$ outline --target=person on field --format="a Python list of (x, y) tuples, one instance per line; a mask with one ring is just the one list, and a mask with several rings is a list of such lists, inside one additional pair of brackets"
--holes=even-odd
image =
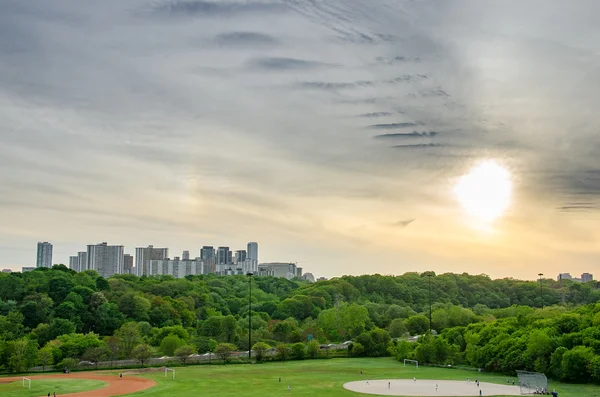
[(124, 379), (123, 378), (123, 374), (121, 372), (120, 374), (120, 380)]
[(391, 387), (391, 382), (388, 382), (388, 389), (392, 388)]
[(291, 387), (292, 386), (288, 385), (288, 391), (291, 391)]

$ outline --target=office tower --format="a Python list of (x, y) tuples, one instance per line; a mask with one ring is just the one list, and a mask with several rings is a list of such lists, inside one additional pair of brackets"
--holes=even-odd
[(125, 254), (124, 256), (123, 267), (123, 273), (126, 274), (132, 274), (133, 272), (133, 256), (129, 254)]
[(51, 243), (45, 242), (38, 242), (37, 247), (37, 258), (36, 267), (41, 267), (52, 268), (52, 250), (53, 248)]
[(215, 256), (215, 251), (213, 247), (214, 246), (203, 246), (200, 252), (200, 257), (202, 261), (213, 259)]
[(88, 266), (87, 259), (87, 252), (78, 252), (78, 260), (79, 272), (83, 272), (83, 271), (87, 270), (87, 264)]
[(77, 256), (70, 256), (69, 259), (69, 268), (77, 272), (79, 272), (79, 257)]
[(593, 281), (593, 275), (589, 273), (583, 273), (581, 276), (581, 280), (583, 283), (591, 281)]
[(152, 245), (147, 246), (149, 247), (143, 248), (136, 248), (135, 261), (135, 273), (139, 276), (148, 275), (148, 265), (150, 260), (162, 260), (168, 258), (168, 248), (156, 248)]
[(232, 263), (232, 254), (228, 247), (218, 247), (217, 252), (216, 264), (228, 264)]
[(238, 263), (246, 261), (247, 257), (247, 253), (246, 250), (237, 250), (235, 254), (235, 256), (234, 263)]
[(110, 246), (105, 242), (95, 245), (88, 245), (87, 254), (87, 270), (95, 270), (103, 277), (109, 277), (115, 274), (123, 274), (124, 248), (122, 245), (116, 246)]
[(183, 251), (182, 256), (182, 260), (190, 260), (190, 252), (186, 250), (187, 251)]
[(254, 260), (258, 263), (258, 243), (256, 242), (249, 242), (247, 245), (247, 258)]

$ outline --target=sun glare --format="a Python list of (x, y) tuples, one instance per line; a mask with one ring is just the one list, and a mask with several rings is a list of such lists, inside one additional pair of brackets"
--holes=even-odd
[(502, 216), (508, 208), (511, 202), (512, 184), (510, 172), (493, 160), (486, 160), (476, 165), (466, 174), (459, 179), (454, 188), (454, 192), (458, 200), (466, 212), (479, 219), (487, 222), (491, 222)]

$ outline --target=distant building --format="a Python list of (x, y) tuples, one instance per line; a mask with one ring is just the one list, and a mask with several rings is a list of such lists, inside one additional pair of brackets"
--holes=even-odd
[(254, 260), (257, 264), (259, 262), (258, 253), (258, 243), (256, 242), (250, 242), (248, 243), (247, 244), (247, 258)]
[(140, 277), (145, 275), (149, 275), (148, 265), (151, 260), (163, 260), (168, 258), (168, 248), (155, 248), (152, 244), (147, 247), (143, 248), (136, 248), (135, 259), (135, 274)]
[(237, 250), (235, 253), (234, 259), (234, 263), (236, 264), (242, 262), (244, 262), (247, 258), (247, 251), (245, 250)]
[(78, 252), (77, 257), (78, 255), (78, 261), (79, 269), (78, 271), (82, 272), (89, 269), (86, 267), (88, 266), (88, 262), (87, 258), (88, 258), (87, 252)]
[(221, 265), (225, 264), (225, 265), (233, 263), (232, 258), (232, 253), (229, 249), (229, 247), (223, 247), (225, 246), (221, 247), (218, 247), (217, 252), (217, 256), (216, 261), (217, 265)]
[(4, 269), (3, 268), (2, 273), (12, 273), (12, 270), (10, 269)]
[(295, 263), (263, 263), (258, 265), (257, 276), (269, 276), (280, 277), (290, 279), (297, 277), (297, 268)]
[(250, 272), (255, 273), (259, 272), (258, 271), (258, 265), (256, 261), (252, 259), (248, 258), (246, 258), (246, 260), (239, 262), (235, 265), (235, 268), (240, 270), (240, 274), (246, 274)]
[(94, 245), (88, 245), (87, 254), (87, 269), (97, 271), (101, 276), (106, 278), (116, 274), (123, 274), (124, 248), (122, 245), (114, 246), (110, 246), (105, 242)]
[(593, 281), (593, 275), (589, 273), (584, 273), (581, 275), (581, 279), (584, 283), (586, 282)]
[(51, 243), (45, 242), (38, 242), (37, 247), (37, 258), (36, 267), (41, 267), (52, 268), (52, 255), (53, 247)]
[(36, 267), (22, 267), (22, 273), (28, 272), (36, 270)]
[(322, 281), (327, 281), (327, 278), (323, 277), (320, 277), (316, 280), (317, 282)]
[(566, 280), (572, 280), (572, 275), (571, 277), (570, 273), (560, 273), (557, 277), (557, 281)]
[(305, 273), (302, 277), (303, 279), (308, 281), (312, 283), (316, 282), (315, 281), (315, 278), (313, 274), (311, 273)]
[(187, 251), (183, 251), (182, 256), (182, 260), (190, 260), (190, 252), (186, 250)]
[(123, 272), (126, 274), (134, 274), (134, 260), (133, 256), (129, 254), (125, 254), (124, 256), (123, 265)]
[(193, 275), (204, 274), (203, 262), (198, 258), (194, 260), (182, 260), (176, 256), (174, 259), (153, 260), (149, 261), (148, 271), (148, 276), (165, 275), (170, 275), (176, 278), (183, 278), (188, 275)]
[(303, 274), (303, 268), (299, 267), (297, 267), (296, 270), (296, 277), (297, 277), (301, 278)]
[(69, 259), (69, 268), (74, 271), (79, 272), (79, 257), (77, 256), (70, 256)]

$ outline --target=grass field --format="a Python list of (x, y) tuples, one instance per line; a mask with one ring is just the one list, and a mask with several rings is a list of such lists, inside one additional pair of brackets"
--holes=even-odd
[(56, 392), (58, 396), (70, 393), (78, 392), (101, 388), (105, 386), (104, 382), (92, 380), (80, 380), (82, 379), (72, 380), (42, 379), (34, 379), (31, 383), (31, 389), (27, 389), (27, 381), (25, 389), (21, 381), (4, 384), (0, 384), (0, 397), (36, 397)]
[[(421, 367), (417, 369), (406, 366), (390, 358), (378, 359), (348, 359), (316, 360), (246, 365), (222, 365), (181, 367), (176, 369), (176, 379), (165, 379), (164, 373), (152, 373), (141, 376), (153, 379), (158, 383), (156, 387), (134, 394), (135, 396), (154, 397), (174, 396), (179, 397), (196, 397), (200, 395), (219, 397), (346, 397), (368, 396), (344, 390), (342, 385), (349, 381), (365, 379), (408, 378), (448, 380), (462, 380), (478, 378), (483, 382), (506, 383), (507, 376), (452, 369)], [(555, 387), (561, 397), (600, 397), (600, 386), (590, 385), (573, 385), (550, 382), (550, 391)], [(287, 389), (287, 385), (291, 385), (291, 393)], [(282, 383), (278, 382), (278, 377), (282, 377)]]

